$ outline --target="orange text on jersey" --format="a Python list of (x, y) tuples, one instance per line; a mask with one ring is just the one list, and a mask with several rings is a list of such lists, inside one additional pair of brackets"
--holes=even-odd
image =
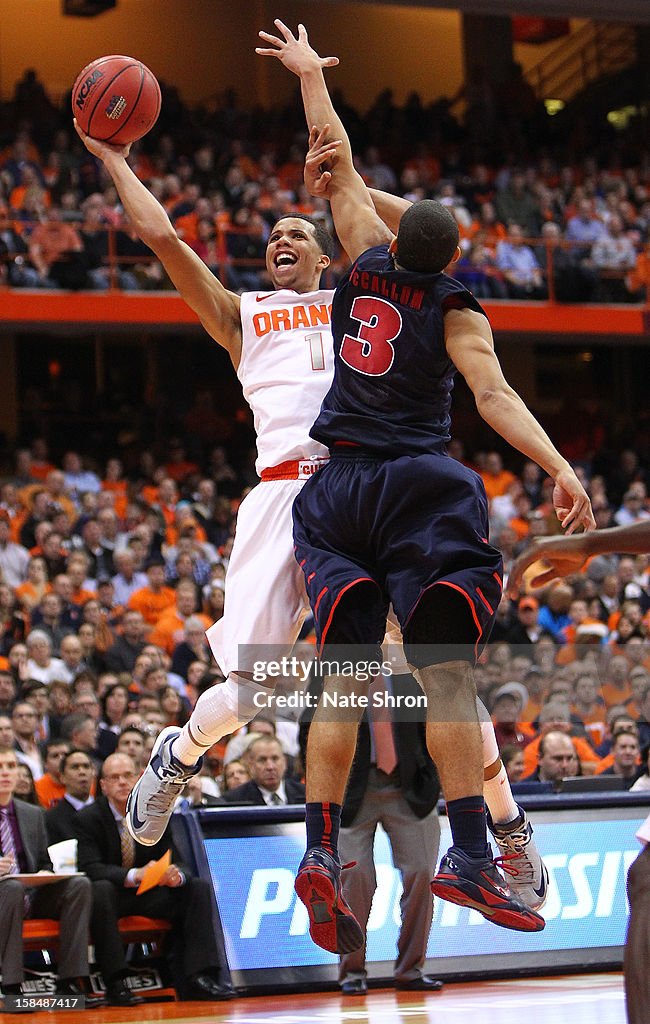
[(260, 337), (272, 331), (291, 330), (306, 327), (329, 326), (331, 315), (331, 304), (323, 304), (297, 305), (290, 309), (284, 308), (261, 311), (253, 316), (253, 323), (257, 336)]

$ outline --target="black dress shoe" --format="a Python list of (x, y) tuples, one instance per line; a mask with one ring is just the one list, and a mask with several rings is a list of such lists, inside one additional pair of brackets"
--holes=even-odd
[(183, 998), (187, 1000), (222, 1000), (231, 999), (236, 997), (236, 993), (231, 985), (221, 984), (208, 974), (204, 973), (200, 973), (193, 976), (186, 981), (183, 991)]
[(400, 990), (417, 991), (423, 991), (436, 992), (441, 990), (444, 983), (440, 980), (434, 978), (430, 975), (425, 974), (410, 980), (402, 981), (395, 981), (395, 988)]
[(144, 999), (129, 989), (124, 978), (111, 984), (107, 985), (106, 994), (106, 1000), (108, 1005), (125, 1007), (138, 1005), (143, 1003)]
[(57, 994), (73, 996), (84, 996), (86, 1009), (90, 1009), (105, 1005), (106, 1000), (103, 994), (93, 992), (90, 985), (89, 979), (83, 978), (71, 978), (67, 979), (59, 979), (56, 988)]
[(366, 995), (368, 990), (366, 978), (353, 978), (342, 982), (340, 987), (343, 995)]

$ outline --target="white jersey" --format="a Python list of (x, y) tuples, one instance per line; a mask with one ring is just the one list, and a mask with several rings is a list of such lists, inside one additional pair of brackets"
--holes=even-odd
[(241, 295), (242, 352), (237, 372), (245, 398), (253, 412), (258, 454), (256, 469), (258, 473), (286, 461), (327, 457), (328, 452), (324, 446), (310, 437), (309, 432), (333, 379), (333, 349), (331, 335), (331, 289), (300, 294), (289, 289), (264, 293), (245, 293)]

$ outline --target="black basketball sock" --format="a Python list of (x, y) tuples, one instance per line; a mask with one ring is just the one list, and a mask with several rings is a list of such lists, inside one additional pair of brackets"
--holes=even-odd
[(341, 810), (341, 805), (337, 803), (324, 802), (320, 803), (312, 802), (306, 804), (307, 850), (317, 847), (321, 847), (325, 849), (338, 860), (338, 844)]

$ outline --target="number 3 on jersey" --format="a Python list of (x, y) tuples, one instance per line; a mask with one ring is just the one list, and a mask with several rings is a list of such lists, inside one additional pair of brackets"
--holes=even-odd
[(373, 376), (384, 375), (391, 368), (396, 351), (391, 343), (396, 339), (402, 329), (402, 318), (400, 312), (390, 303), (380, 298), (367, 296), (357, 296), (352, 303), (350, 317), (359, 323), (357, 337), (347, 334), (343, 338), (339, 354), (342, 360), (351, 368), (366, 375)]

